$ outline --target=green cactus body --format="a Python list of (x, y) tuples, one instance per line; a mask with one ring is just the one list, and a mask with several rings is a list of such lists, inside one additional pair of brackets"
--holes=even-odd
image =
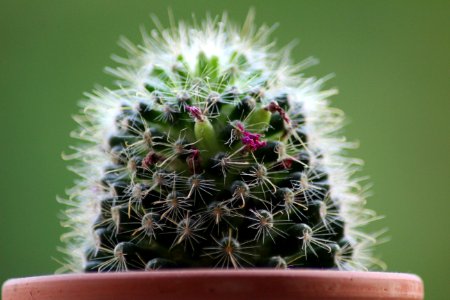
[(320, 91), (324, 79), (305, 78), (299, 71), (311, 62), (293, 65), (288, 58), (288, 50), (276, 52), (267, 41), (270, 29), (265, 27), (255, 30), (250, 17), (240, 32), (225, 21), (208, 20), (200, 27), (190, 27), (185, 25), (144, 36), (144, 44), (139, 48), (126, 41), (122, 43), (130, 54), (129, 58), (119, 60), (124, 66), (110, 71), (120, 79), (117, 90), (96, 90), (83, 105), (83, 112), (77, 119), (81, 126), (76, 136), (88, 141), (76, 149), (75, 157), (80, 163), (72, 168), (82, 177), (72, 190), (64, 224), (72, 230), (63, 237), (68, 243), (66, 251), (70, 256), (69, 269), (74, 270), (99, 271), (151, 270), (163, 268), (238, 268), (245, 267), (365, 269), (372, 261), (368, 248), (374, 240), (357, 229), (374, 215), (363, 207), (365, 191), (352, 176), (358, 168), (358, 161), (341, 155), (342, 150), (353, 146), (335, 134), (341, 127), (342, 113), (328, 106), (328, 98), (335, 90)]

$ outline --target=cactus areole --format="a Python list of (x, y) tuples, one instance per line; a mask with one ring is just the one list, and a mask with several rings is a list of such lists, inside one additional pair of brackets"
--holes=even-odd
[(339, 135), (343, 119), (342, 112), (329, 106), (329, 99), (337, 91), (321, 89), (325, 80), (305, 77), (301, 70), (315, 62), (312, 58), (296, 64), (289, 57), (290, 46), (277, 51), (269, 37), (272, 27), (254, 27), (251, 13), (242, 27), (235, 27), (225, 19), (207, 19), (201, 25), (189, 26), (184, 23), (144, 34), (142, 45), (135, 46), (126, 40), (121, 41), (129, 56), (116, 59), (122, 66), (107, 70), (118, 78), (114, 89), (99, 89), (88, 95), (76, 120), (80, 125), (74, 136), (83, 140), (68, 157), (76, 160), (71, 169), (81, 176), (68, 194), (66, 214), (63, 225), (69, 229), (63, 238), (68, 256), (67, 269), (73, 271), (99, 272), (180, 268), (331, 268), (343, 270), (366, 270), (375, 262), (369, 251), (376, 238), (360, 231), (360, 226), (377, 217), (364, 207), (366, 191), (354, 174), (360, 168), (360, 161), (343, 155), (343, 151), (354, 146)]

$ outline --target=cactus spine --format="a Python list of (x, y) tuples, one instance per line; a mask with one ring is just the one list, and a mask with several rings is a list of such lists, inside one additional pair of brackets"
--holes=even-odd
[(68, 269), (75, 271), (116, 271), (198, 267), (242, 268), (249, 267), (366, 269), (373, 261), (369, 252), (374, 238), (360, 232), (359, 227), (375, 217), (372, 212), (364, 208), (365, 191), (354, 176), (360, 165), (360, 161), (342, 156), (342, 150), (354, 146), (336, 134), (341, 128), (343, 113), (328, 106), (328, 97), (335, 94), (335, 90), (320, 90), (325, 79), (306, 78), (299, 71), (315, 62), (310, 59), (294, 65), (289, 58), (289, 47), (277, 52), (269, 40), (271, 27), (254, 28), (251, 13), (242, 28), (234, 28), (224, 16), (221, 20), (208, 18), (202, 25), (190, 27), (181, 22), (177, 27), (144, 33), (142, 46), (135, 46), (124, 39), (121, 43), (130, 55), (126, 58), (115, 58), (123, 66), (107, 70), (119, 79), (115, 89), (97, 89), (82, 105), (82, 112), (76, 119), (81, 128), (73, 134), (84, 141), (70, 157), (79, 163), (71, 168), (81, 177), (68, 193), (66, 219), (62, 224), (70, 229), (62, 238), (68, 243), (65, 252), (69, 254)]

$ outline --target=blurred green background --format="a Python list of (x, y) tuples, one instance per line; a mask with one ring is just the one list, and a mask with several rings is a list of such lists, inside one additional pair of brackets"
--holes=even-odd
[(363, 174), (372, 176), (374, 194), (367, 205), (387, 217), (373, 227), (388, 227), (391, 241), (378, 247), (378, 255), (387, 262), (390, 271), (417, 273), (425, 280), (427, 299), (444, 299), (450, 295), (449, 187), (450, 173), (450, 128), (448, 118), (450, 109), (450, 1), (149, 1), (114, 1), (0, 0), (0, 188), (0, 282), (12, 277), (51, 273), (59, 266), (53, 259), (62, 257), (56, 249), (62, 232), (57, 217), (62, 207), (54, 200), (57, 194), (62, 195), (74, 178), (59, 155), (73, 142), (68, 133), (76, 127), (70, 116), (77, 112), (77, 101), (96, 84), (111, 86), (112, 79), (102, 71), (104, 66), (114, 65), (109, 57), (112, 53), (123, 54), (116, 42), (121, 34), (139, 43), (139, 25), (152, 29), (149, 13), (155, 13), (166, 24), (168, 7), (172, 8), (177, 18), (189, 19), (193, 12), (201, 18), (207, 12), (218, 14), (228, 10), (231, 19), (241, 23), (250, 7), (256, 7), (258, 23), (281, 24), (275, 35), (281, 46), (296, 38), (300, 41), (293, 54), (297, 61), (312, 55), (322, 60), (320, 65), (307, 70), (307, 75), (318, 76), (336, 73), (329, 86), (338, 86), (341, 93), (333, 98), (333, 104), (347, 112), (349, 123), (345, 131), (349, 138), (360, 141), (361, 147), (351, 153), (367, 162)]

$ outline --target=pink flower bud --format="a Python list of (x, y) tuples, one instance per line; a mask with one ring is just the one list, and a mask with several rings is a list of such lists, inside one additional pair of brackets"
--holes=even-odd
[(203, 114), (199, 107), (194, 106), (190, 106), (186, 105), (185, 109), (190, 113), (192, 117), (199, 121), (203, 121)]

